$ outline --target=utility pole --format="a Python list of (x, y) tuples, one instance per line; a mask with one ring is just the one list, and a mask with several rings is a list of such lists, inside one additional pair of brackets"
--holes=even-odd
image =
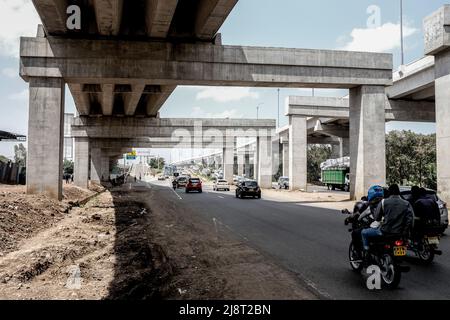
[(400, 0), (400, 27), (401, 45), (401, 65), (404, 65), (404, 45), (403, 28), (403, 0)]
[(278, 93), (278, 111), (277, 115), (278, 119), (278, 129), (280, 126), (280, 88), (277, 89)]
[(264, 104), (265, 103), (261, 103), (257, 105), (259, 106), (256, 107), (257, 111), (257, 121), (259, 118), (259, 112), (260, 106)]

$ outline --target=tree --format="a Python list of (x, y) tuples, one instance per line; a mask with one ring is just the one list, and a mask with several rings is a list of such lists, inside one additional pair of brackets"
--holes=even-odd
[(6, 157), (2, 155), (0, 155), (0, 162), (8, 163), (10, 160)]
[(313, 182), (317, 182), (321, 177), (321, 171), (320, 164), (331, 158), (332, 150), (329, 145), (309, 145), (307, 152), (307, 172), (308, 182), (312, 183)]
[(386, 135), (386, 160), (387, 182), (389, 184), (397, 183), (398, 184), (416, 185), (433, 189), (436, 189), (436, 138), (435, 134), (429, 135), (418, 134), (411, 131), (392, 131)]
[(64, 160), (63, 166), (64, 174), (73, 174), (74, 172), (74, 162), (69, 160)]
[(149, 164), (152, 169), (162, 170), (164, 168), (165, 164), (165, 159), (163, 158), (151, 158)]
[(15, 145), (14, 148), (14, 162), (20, 166), (25, 167), (26, 165), (27, 152), (25, 147), (21, 142), (19, 145)]

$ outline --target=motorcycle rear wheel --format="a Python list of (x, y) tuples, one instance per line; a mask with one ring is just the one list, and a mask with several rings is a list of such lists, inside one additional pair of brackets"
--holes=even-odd
[(430, 264), (433, 262), (435, 255), (433, 248), (430, 245), (426, 244), (421, 244), (417, 250), (417, 254), (420, 260), (425, 264)]

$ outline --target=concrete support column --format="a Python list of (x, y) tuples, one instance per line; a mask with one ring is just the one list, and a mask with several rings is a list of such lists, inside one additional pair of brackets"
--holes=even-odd
[(238, 153), (237, 159), (238, 165), (238, 173), (237, 171), (238, 176), (244, 176), (244, 171), (245, 157), (245, 153)]
[(287, 143), (283, 143), (282, 146), (282, 163), (283, 173), (282, 173), (285, 177), (289, 176), (289, 144)]
[(91, 148), (90, 159), (91, 157), (90, 168), (90, 172), (91, 172), (90, 176), (90, 180), (93, 182), (99, 183), (101, 182), (103, 158), (102, 160), (102, 150), (99, 148)]
[(233, 182), (234, 159), (234, 138), (230, 138), (226, 137), (225, 145), (223, 149), (223, 177), (228, 183), (232, 184)]
[(341, 142), (340, 144), (342, 157), (348, 157), (350, 154), (350, 145), (349, 138), (341, 138)]
[(374, 185), (385, 185), (386, 179), (385, 138), (385, 87), (381, 86), (361, 86), (350, 90), (350, 151), (351, 167), (350, 171), (351, 193), (351, 199), (358, 199), (367, 194), (367, 190)]
[(436, 106), (436, 134), (437, 168), (437, 183), (439, 195), (445, 202), (450, 203), (450, 120), (450, 75), (446, 75), (436, 79), (435, 82)]
[(30, 78), (29, 85), (29, 117), (28, 140), (27, 173), (27, 194), (43, 194), (58, 200), (62, 200), (63, 149), (63, 133), (65, 85), (63, 80), (59, 78)]
[(246, 178), (250, 178), (250, 154), (246, 153), (244, 156), (244, 162), (245, 160), (244, 169), (244, 174)]
[(75, 138), (75, 145), (74, 168), (74, 181), (75, 185), (79, 187), (84, 189), (88, 189), (89, 183), (89, 138)]
[(290, 190), (307, 190), (307, 118), (299, 116), (290, 116), (289, 119), (289, 182)]
[(261, 188), (266, 189), (271, 189), (272, 187), (273, 167), (272, 169), (273, 164), (272, 153), (272, 144), (271, 137), (258, 137), (256, 145), (257, 147), (257, 161), (256, 165), (257, 171), (257, 179), (259, 184)]
[(336, 159), (341, 158), (342, 156), (342, 150), (341, 145), (342, 147), (342, 142), (338, 143), (340, 144), (335, 144), (331, 145), (332, 150), (331, 157), (331, 158)]
[(110, 158), (107, 154), (103, 154), (102, 161), (102, 178), (103, 176), (102, 182), (106, 182), (109, 181), (110, 171)]

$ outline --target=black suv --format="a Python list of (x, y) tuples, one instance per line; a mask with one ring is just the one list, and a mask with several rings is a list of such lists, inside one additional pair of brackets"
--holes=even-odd
[(261, 190), (256, 181), (242, 181), (237, 185), (236, 192), (236, 198), (252, 197), (255, 198), (261, 199)]

